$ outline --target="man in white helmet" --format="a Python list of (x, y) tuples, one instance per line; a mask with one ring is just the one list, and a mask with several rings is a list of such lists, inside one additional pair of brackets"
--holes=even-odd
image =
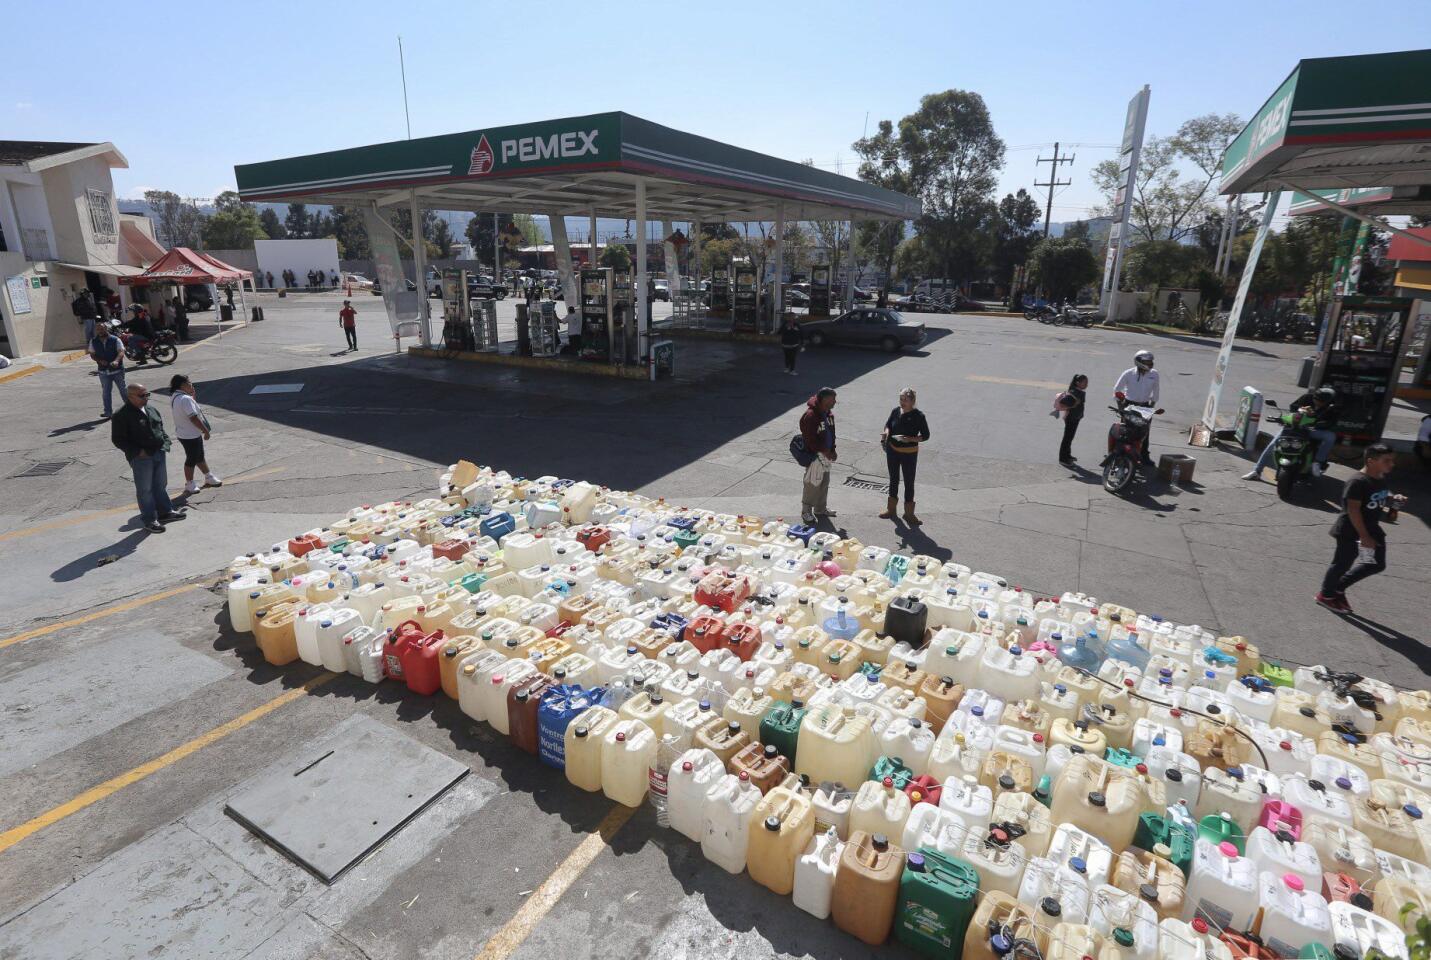
[[(1157, 407), (1160, 391), (1159, 374), (1154, 368), (1154, 356), (1149, 350), (1140, 350), (1134, 356), (1134, 366), (1124, 371), (1115, 384), (1114, 393), (1119, 399), (1119, 409), (1126, 403), (1149, 407)], [(1151, 459), (1147, 451), (1146, 439), (1142, 455), (1143, 462), (1151, 463)]]

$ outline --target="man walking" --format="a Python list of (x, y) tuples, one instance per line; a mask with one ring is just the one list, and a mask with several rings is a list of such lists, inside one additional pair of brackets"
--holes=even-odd
[(340, 324), (343, 328), (349, 350), (356, 351), (357, 347), (355, 323), (356, 313), (349, 300), (344, 300), (339, 313)]
[(86, 344), (94, 338), (98, 315), (89, 290), (83, 288), (76, 296), (72, 304), (72, 310), (77, 320), (83, 324), (85, 340)]
[(830, 464), (837, 459), (835, 421), (833, 415), (837, 394), (833, 388), (823, 387), (807, 401), (807, 409), (800, 419), (800, 430), (805, 449), (814, 459), (808, 468), (802, 491), (802, 521), (813, 525), (819, 517), (836, 517), (836, 512), (828, 507), (827, 501), (830, 482)]
[(1385, 479), (1394, 467), (1395, 453), (1387, 444), (1377, 442), (1367, 446), (1364, 468), (1345, 484), (1342, 499), (1343, 511), (1330, 529), (1336, 543), (1333, 559), (1325, 574), (1321, 589), (1315, 599), (1317, 603), (1337, 613), (1349, 614), (1353, 611), (1345, 597), (1345, 591), (1355, 583), (1386, 570), (1385, 536), (1380, 524), (1385, 513), (1399, 508), (1407, 501), (1405, 496), (1390, 493)]
[(166, 454), (172, 446), (159, 412), (148, 404), (150, 392), (139, 383), (127, 386), (127, 403), (111, 420), (111, 442), (125, 454), (133, 473), (137, 501), (144, 527), (152, 533), (165, 532), (164, 524), (184, 519), (184, 512), (175, 508), (167, 493)]
[(117, 387), (121, 402), (125, 399), (126, 390), (123, 343), (120, 338), (110, 333), (108, 324), (102, 322), (95, 325), (95, 337), (87, 344), (87, 351), (97, 366), (102, 389), (103, 402), (102, 419), (109, 419), (113, 411), (111, 391)]

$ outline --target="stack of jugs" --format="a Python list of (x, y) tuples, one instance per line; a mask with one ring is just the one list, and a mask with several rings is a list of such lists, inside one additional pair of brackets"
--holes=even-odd
[(793, 889), (797, 859), (803, 854), (813, 839), (815, 818), (810, 798), (799, 786), (799, 781), (792, 777), (789, 785), (776, 786), (767, 792), (755, 809), (754, 826), (750, 829), (747, 867), (752, 879), (780, 895), (789, 895)]
[(1052, 792), (1052, 815), (1056, 822), (1073, 824), (1101, 838), (1116, 851), (1120, 851), (1132, 842), (1140, 813), (1147, 809), (1157, 809), (1163, 807), (1161, 785), (1147, 782), (1088, 754), (1080, 754), (1073, 757), (1060, 773)]

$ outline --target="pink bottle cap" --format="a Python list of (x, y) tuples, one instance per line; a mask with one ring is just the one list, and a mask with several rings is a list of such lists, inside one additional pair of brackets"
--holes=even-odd
[(1220, 852), (1225, 856), (1231, 858), (1235, 858), (1238, 854), (1236, 846), (1232, 843), (1228, 841), (1223, 841), (1218, 846)]
[(1288, 889), (1299, 893), (1303, 891), (1305, 887), (1303, 879), (1298, 875), (1291, 873), (1287, 873), (1281, 878)]

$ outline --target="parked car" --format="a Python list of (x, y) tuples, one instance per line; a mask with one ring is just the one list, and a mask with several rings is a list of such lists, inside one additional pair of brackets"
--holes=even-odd
[[(382, 294), (381, 283), (379, 279), (374, 279), (371, 284), (370, 290), (373, 295), (378, 296)], [(415, 282), (406, 278), (405, 283), (408, 291), (415, 291), (417, 288)]]
[(342, 285), (357, 289), (366, 289), (374, 286), (374, 281), (361, 274), (355, 273), (346, 273), (342, 275)]
[(213, 298), (207, 285), (185, 285), (183, 289), (186, 310), (193, 312), (201, 312), (213, 310), (214, 305)]
[(786, 306), (804, 308), (809, 308), (810, 300), (809, 294), (799, 289), (797, 285), (787, 288), (784, 292)]
[(860, 307), (833, 318), (802, 323), (800, 327), (808, 343), (813, 346), (829, 344), (850, 344), (877, 345), (889, 352), (896, 352), (907, 346), (911, 347), (921, 345), (927, 336), (923, 322), (909, 320), (896, 310)]
[(669, 282), (665, 280), (655, 280), (652, 285), (652, 300), (671, 301), (671, 292)]
[(489, 276), (475, 276), (469, 275), (468, 282), (468, 293), (470, 298), (481, 299), (504, 299), (508, 296), (509, 290), (506, 284), (495, 281)]

